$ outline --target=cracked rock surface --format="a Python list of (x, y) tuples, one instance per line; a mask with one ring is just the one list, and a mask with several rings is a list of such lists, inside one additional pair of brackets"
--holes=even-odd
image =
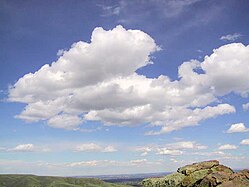
[(142, 186), (145, 187), (217, 187), (249, 187), (249, 170), (243, 170), (238, 172), (234, 172), (231, 168), (219, 164), (219, 161), (215, 160), (209, 160), (211, 161), (206, 161), (193, 164), (178, 168), (177, 172), (174, 173), (161, 178), (150, 178), (142, 180)]

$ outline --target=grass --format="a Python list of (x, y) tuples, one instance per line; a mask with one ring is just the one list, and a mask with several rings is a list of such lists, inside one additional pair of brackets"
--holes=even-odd
[(127, 185), (117, 184), (105, 182), (99, 179), (91, 178), (81, 178), (61, 177), (40, 176), (30, 175), (17, 175), (11, 174), (9, 175), (0, 175), (0, 186), (3, 187), (132, 187)]

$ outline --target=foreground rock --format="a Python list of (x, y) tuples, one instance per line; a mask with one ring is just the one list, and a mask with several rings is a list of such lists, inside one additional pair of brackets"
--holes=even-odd
[(217, 187), (249, 187), (249, 170), (243, 170), (239, 172), (235, 173), (231, 168), (219, 164), (219, 161), (215, 160), (210, 160), (212, 161), (207, 161), (184, 166), (178, 169), (177, 172), (166, 176), (162, 178), (151, 178), (142, 180), (142, 185), (145, 187)]

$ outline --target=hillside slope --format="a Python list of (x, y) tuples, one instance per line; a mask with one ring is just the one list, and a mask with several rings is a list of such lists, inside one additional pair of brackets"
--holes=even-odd
[(126, 185), (108, 183), (98, 179), (90, 178), (81, 178), (61, 177), (53, 177), (45, 176), (25, 175), (0, 175), (0, 186), (3, 187), (130, 187)]

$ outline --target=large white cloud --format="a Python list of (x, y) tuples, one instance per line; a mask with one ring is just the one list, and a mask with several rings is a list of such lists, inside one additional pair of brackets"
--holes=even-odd
[[(170, 80), (165, 74), (155, 78), (148, 78), (135, 72), (139, 69), (151, 63), (151, 54), (160, 49), (148, 34), (138, 30), (126, 30), (121, 25), (115, 28), (107, 31), (101, 28), (94, 29), (90, 44), (82, 41), (73, 44), (68, 51), (61, 51), (59, 59), (50, 65), (46, 64), (36, 72), (27, 74), (18, 80), (9, 90), (9, 101), (16, 102), (22, 102), (27, 104), (23, 111), (15, 117), (32, 122), (44, 120), (52, 127), (68, 129), (78, 129), (79, 125), (89, 120), (97, 120), (106, 125), (132, 126), (147, 123), (161, 127), (161, 130), (148, 132), (147, 134), (157, 134), (170, 132), (184, 127), (196, 125), (203, 120), (226, 114), (235, 112), (235, 108), (229, 104), (223, 103), (215, 104), (216, 101), (222, 102), (219, 97), (232, 92), (246, 97), (249, 92), (249, 47), (236, 43), (223, 46), (215, 50), (210, 56), (206, 56), (203, 62), (193, 60), (183, 63), (179, 68), (179, 80)], [(204, 73), (198, 73), (200, 69)]]

